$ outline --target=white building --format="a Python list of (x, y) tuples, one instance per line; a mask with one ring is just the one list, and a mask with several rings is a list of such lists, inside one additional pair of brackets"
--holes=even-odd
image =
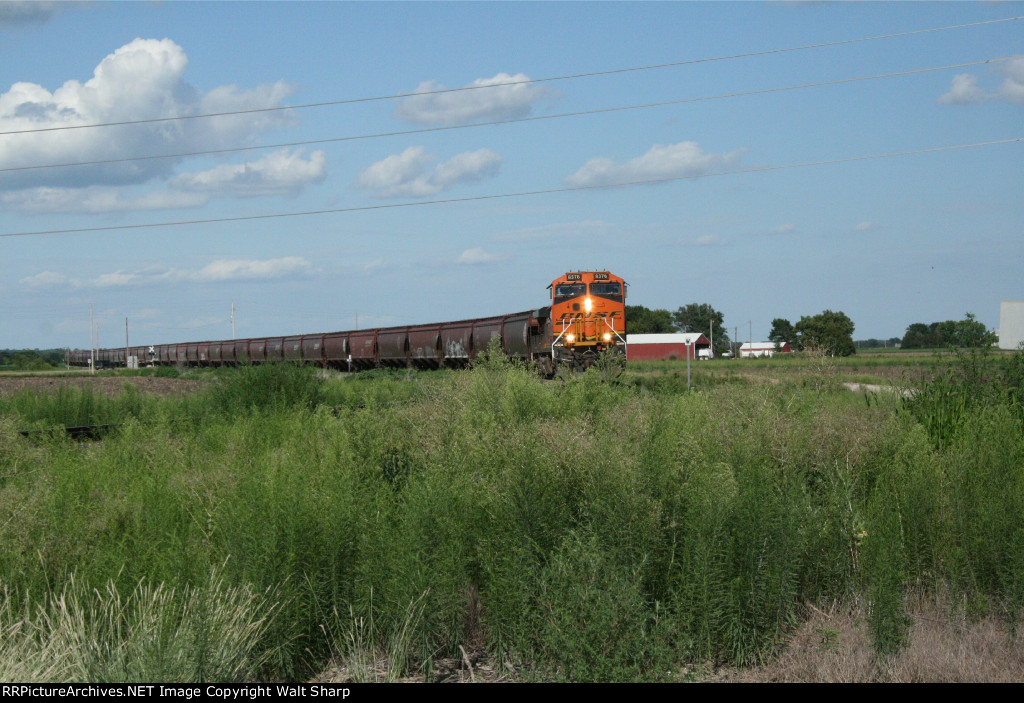
[(772, 357), (776, 353), (788, 353), (792, 351), (788, 343), (783, 343), (777, 348), (775, 342), (749, 342), (741, 344), (739, 353), (741, 358)]
[(1024, 301), (1017, 301), (1005, 300), (1001, 302), (999, 336), (998, 348), (1012, 350), (1019, 349), (1024, 341)]

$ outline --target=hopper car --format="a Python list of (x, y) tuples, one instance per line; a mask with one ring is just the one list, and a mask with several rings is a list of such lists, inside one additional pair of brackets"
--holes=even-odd
[[(580, 370), (594, 364), (606, 350), (625, 356), (625, 281), (607, 271), (568, 272), (550, 284), (550, 305), (539, 309), (491, 317), (428, 324), (309, 334), (99, 349), (95, 353), (95, 368), (125, 367), (129, 357), (135, 357), (139, 366), (175, 366), (208, 367), (275, 362), (305, 363), (349, 372), (377, 368), (455, 368), (464, 366), (486, 350), (492, 339), (497, 338), (505, 355), (535, 364), (541, 373), (549, 376), (561, 369)], [(89, 350), (67, 350), (66, 361), (69, 366), (89, 367)]]

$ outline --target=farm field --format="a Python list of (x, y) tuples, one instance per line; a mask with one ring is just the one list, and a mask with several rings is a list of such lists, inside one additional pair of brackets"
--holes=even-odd
[[(837, 360), (818, 357), (692, 363), (688, 392), (685, 361), (632, 364), (620, 377), (595, 371), (552, 382), (497, 356), (460, 372), (375, 372), (326, 378), (310, 369), (276, 366), (179, 373), (174, 369), (72, 376), (0, 375), (0, 681), (85, 681), (454, 680), (475, 679), (544, 681), (1023, 680), (1024, 652), (1019, 635), (1024, 597), (1024, 357), (1020, 355), (869, 355)], [(58, 433), (18, 431), (107, 422), (120, 425), (99, 441), (75, 442)], [(916, 388), (915, 396), (847, 391), (843, 382)]]

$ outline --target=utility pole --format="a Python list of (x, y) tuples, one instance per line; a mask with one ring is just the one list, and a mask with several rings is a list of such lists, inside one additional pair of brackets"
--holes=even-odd
[(358, 330), (359, 328), (358, 313), (357, 311), (354, 313), (355, 317), (355, 329)]
[(125, 322), (125, 332), (126, 336), (125, 349), (125, 367), (128, 368), (129, 366), (129, 347), (128, 324), (128, 318), (126, 315)]
[(95, 373), (95, 346), (96, 348), (94, 333), (93, 310), (93, 306), (91, 304), (90, 306), (90, 369), (91, 373)]
[(232, 300), (231, 309), (231, 318), (230, 318), (232, 330), (232, 340), (236, 339), (235, 332), (235, 305)]

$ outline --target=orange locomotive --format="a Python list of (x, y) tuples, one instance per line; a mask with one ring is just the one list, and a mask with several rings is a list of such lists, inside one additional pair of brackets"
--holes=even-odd
[(579, 370), (594, 364), (602, 352), (611, 350), (625, 357), (625, 309), (626, 281), (606, 271), (590, 272), (568, 272), (554, 281), (549, 288), (551, 292), (552, 358), (556, 366)]

